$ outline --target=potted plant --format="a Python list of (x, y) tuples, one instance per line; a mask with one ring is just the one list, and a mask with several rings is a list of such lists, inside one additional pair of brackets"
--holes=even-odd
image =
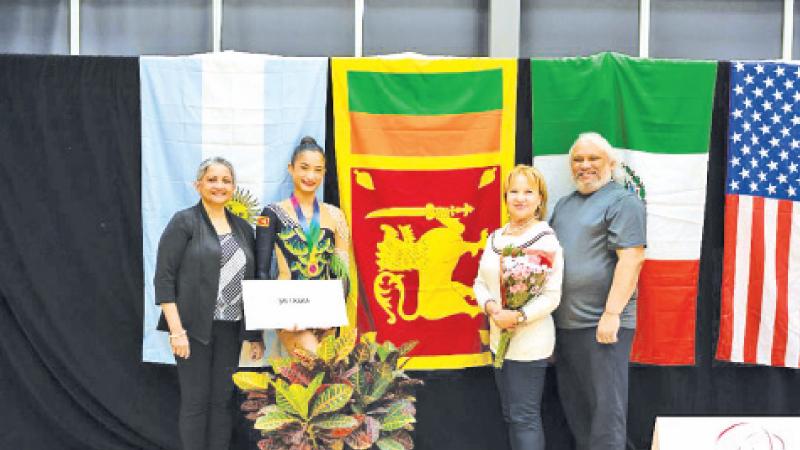
[(366, 334), (357, 340), (357, 331), (343, 330), (339, 337), (329, 335), (322, 340), (316, 354), (300, 349), (295, 351), (292, 357), (272, 359), (274, 376), (267, 373), (241, 372), (234, 374), (234, 383), (248, 395), (241, 408), (264, 437), (257, 443), (260, 450), (292, 449), (297, 450), (337, 450), (352, 449), (409, 450), (414, 447), (410, 433), (415, 423), (414, 389), (423, 383), (406, 375), (400, 362), (417, 344), (415, 340), (397, 347), (392, 342), (376, 343), (373, 334)]

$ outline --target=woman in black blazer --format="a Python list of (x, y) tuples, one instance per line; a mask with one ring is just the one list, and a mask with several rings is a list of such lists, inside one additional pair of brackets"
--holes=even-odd
[(243, 339), (251, 341), (251, 359), (261, 359), (264, 350), (260, 332), (247, 332), (244, 327), (241, 280), (254, 278), (254, 237), (252, 227), (244, 220), (230, 213), (224, 206), (235, 190), (235, 176), (231, 162), (216, 156), (200, 164), (195, 185), (201, 199), (195, 206), (177, 212), (169, 222), (159, 242), (154, 282), (157, 303), (163, 308), (159, 329), (169, 332), (170, 345), (176, 357), (181, 395), (179, 431), (184, 450), (215, 450), (228, 448), (231, 435), (233, 385), (231, 377), (238, 364), (240, 344)]

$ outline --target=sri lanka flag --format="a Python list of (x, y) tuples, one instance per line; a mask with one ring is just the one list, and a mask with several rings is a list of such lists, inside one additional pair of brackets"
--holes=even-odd
[(503, 215), (502, 179), (513, 163), (514, 140), (516, 61), (509, 59), (390, 60), (373, 58), (336, 58), (332, 62), (337, 160), (341, 205), (352, 226), (355, 258), (358, 275), (360, 313), (350, 310), (361, 331), (374, 331), (379, 342), (388, 340), (398, 344), (411, 340), (420, 340), (406, 367), (416, 369), (458, 368), (488, 364), (491, 357), (487, 347), (486, 325), (471, 288), (487, 235), (501, 224)]

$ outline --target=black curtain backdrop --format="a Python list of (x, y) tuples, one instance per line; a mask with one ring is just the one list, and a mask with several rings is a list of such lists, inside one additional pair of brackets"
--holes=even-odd
[(0, 61), (0, 239), (0, 362), (2, 382), (0, 386), (0, 449), (124, 449), (177, 448), (175, 407), (178, 398), (176, 378), (171, 368), (141, 364), (142, 314), (142, 253), (140, 203), (140, 120), (138, 62), (136, 58), (33, 56), (1, 56)]
[[(176, 429), (178, 390), (174, 367), (141, 363), (142, 315), (142, 264), (140, 198), (140, 129), (138, 63), (137, 58), (33, 56), (0, 55), (0, 333), (0, 449), (178, 449)], [(735, 366), (714, 362), (722, 257), (722, 209), (729, 64), (720, 65), (715, 106), (698, 312), (696, 367), (631, 367), (629, 449), (648, 449), (656, 415), (759, 415), (800, 413), (800, 372), (787, 369)], [(491, 371), (488, 367), (455, 371), (415, 372), (427, 384), (418, 391), (417, 449), (470, 449), (503, 450), (508, 448)], [(552, 371), (547, 379), (543, 411), (549, 449), (566, 450), (572, 446), (557, 397)], [(530, 162), (530, 66), (521, 60), (517, 132), (517, 163)], [(257, 435), (240, 419), (232, 448), (253, 449)], [(332, 115), (328, 114), (329, 177), (335, 173)], [(335, 184), (328, 179), (326, 199), (336, 201)]]

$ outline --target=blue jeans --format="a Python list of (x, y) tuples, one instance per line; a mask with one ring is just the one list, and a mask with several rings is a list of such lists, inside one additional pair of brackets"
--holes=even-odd
[(506, 360), (501, 369), (494, 369), (495, 380), (500, 395), (503, 415), (508, 428), (509, 438), (512, 450), (545, 450), (545, 441), (541, 416), (541, 403), (547, 365), (544, 360), (534, 361), (520, 361)]

